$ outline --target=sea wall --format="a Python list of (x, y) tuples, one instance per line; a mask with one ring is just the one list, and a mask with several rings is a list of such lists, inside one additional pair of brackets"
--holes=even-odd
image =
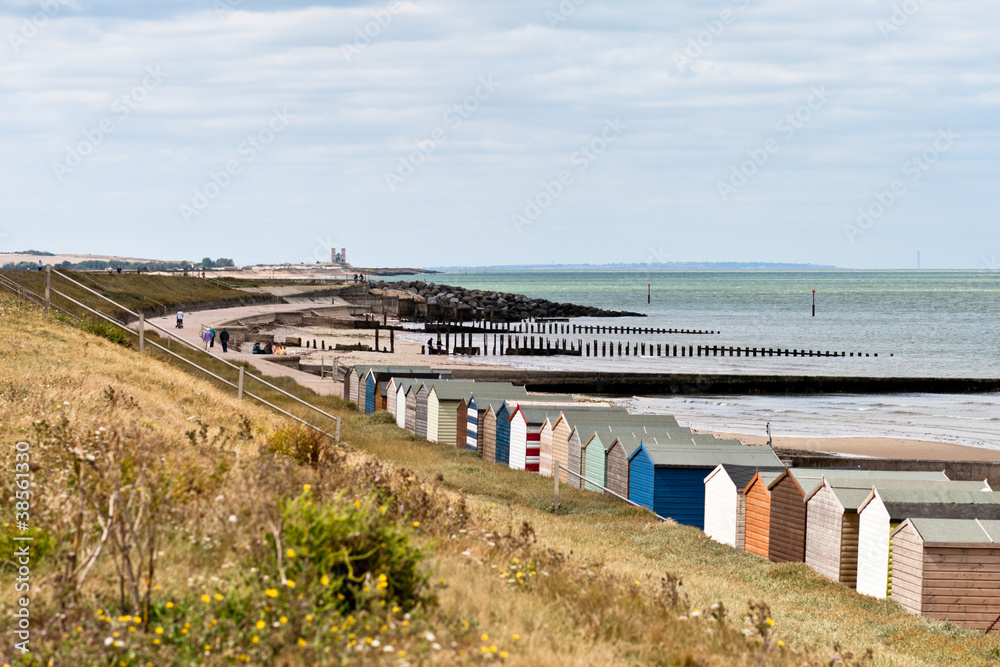
[(978, 378), (912, 378), (823, 376), (737, 375), (569, 371), (553, 371), (495, 368), (474, 368), (470, 369), (455, 369), (454, 376), (458, 379), (511, 383), (526, 386), (530, 391), (561, 393), (597, 394), (608, 396), (711, 395), (779, 395), (938, 393), (959, 394), (1000, 392), (1000, 379)]

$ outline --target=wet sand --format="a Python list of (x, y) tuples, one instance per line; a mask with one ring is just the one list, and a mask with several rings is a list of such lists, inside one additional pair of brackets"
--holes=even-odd
[[(869, 437), (819, 438), (791, 437), (774, 437), (773, 444), (776, 448), (881, 458), (960, 461), (1000, 461), (1000, 450), (995, 450), (955, 444), (897, 438)], [(712, 432), (719, 437), (736, 438), (747, 444), (763, 445), (767, 443), (767, 437), (763, 435), (753, 435)]]

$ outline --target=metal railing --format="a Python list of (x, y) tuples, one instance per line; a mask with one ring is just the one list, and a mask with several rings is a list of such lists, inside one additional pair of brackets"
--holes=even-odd
[[(335, 434), (331, 434), (315, 425), (244, 389), (245, 368), (210, 355), (215, 360), (239, 372), (239, 384), (234, 383), (224, 378), (191, 360), (186, 358), (155, 342), (146, 339), (143, 325), (145, 319), (143, 315), (134, 313), (120, 304), (57, 271), (52, 271), (57, 275), (106, 301), (125, 312), (138, 318), (140, 325), (139, 330), (134, 330), (111, 317), (51, 287), (49, 280), (51, 276), (47, 275), (46, 292), (49, 298), (44, 299), (22, 286), (1, 276), (0, 285), (23, 295), (29, 295), (36, 305), (47, 308), (52, 306), (72, 317), (80, 318), (65, 310), (51, 303), (51, 294), (57, 295), (84, 310), (138, 337), (140, 344), (140, 352), (148, 344), (204, 373), (230, 387), (236, 389), (239, 398), (245, 395), (278, 412), (324, 435), (333, 438), (335, 442), (340, 442), (342, 421), (340, 417), (333, 415), (290, 393), (254, 375), (249, 377), (328, 418), (336, 424)], [(165, 334), (168, 341), (172, 339), (198, 353), (208, 354), (199, 347), (155, 324), (149, 323), (150, 327), (156, 329)]]
[(661, 516), (650, 510), (646, 507), (627, 498), (580, 474), (565, 467), (560, 463), (556, 463), (553, 477), (554, 479), (554, 497), (553, 512), (558, 512), (560, 479), (559, 470), (564, 471), (568, 474), (580, 479), (582, 483), (586, 483), (597, 488), (638, 508), (648, 510), (658, 519), (662, 521), (667, 521), (667, 518)]

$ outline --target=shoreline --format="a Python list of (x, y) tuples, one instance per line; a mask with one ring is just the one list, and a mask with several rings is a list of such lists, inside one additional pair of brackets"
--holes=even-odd
[[(869, 437), (801, 437), (778, 436), (771, 438), (774, 449), (813, 452), (813, 453), (886, 459), (904, 459), (942, 461), (989, 461), (1000, 462), (1000, 450), (981, 448), (973, 446), (925, 440), (875, 436)], [(724, 432), (716, 430), (696, 431), (702, 433), (710, 433), (722, 438), (736, 438), (745, 444), (756, 445), (766, 445), (767, 436)]]
[[(596, 399), (609, 396), (608, 392), (597, 388), (598, 381), (593, 381), (591, 386), (576, 386), (575, 380), (587, 373), (556, 371), (533, 371), (517, 368), (505, 363), (506, 357), (489, 357), (490, 363), (476, 357), (420, 355), (420, 344), (406, 338), (419, 332), (395, 337), (396, 352), (392, 354), (369, 352), (337, 352), (330, 350), (314, 350), (296, 349), (293, 354), (302, 354), (303, 361), (324, 357), (332, 362), (335, 357), (340, 368), (358, 364), (425, 365), (456, 371), (455, 376), (506, 381), (531, 376), (572, 376), (573, 383), (556, 382), (549, 386), (527, 386), (531, 392), (570, 393)], [(1000, 450), (930, 440), (877, 436), (816, 437), (777, 436), (772, 440), (775, 448), (850, 456), (966, 461), (1000, 461)], [(328, 346), (337, 343), (374, 343), (374, 332), (370, 330), (329, 330), (291, 325), (277, 325), (272, 332), (277, 334), (297, 335), (303, 338), (325, 340)], [(728, 438), (735, 437), (748, 444), (765, 444), (767, 436), (723, 431), (718, 429), (698, 430)], [(232, 319), (233, 311), (228, 308), (197, 314), (209, 321)], [(295, 310), (309, 306), (286, 304), (284, 308), (276, 305), (262, 310)], [(643, 387), (630, 384), (632, 390), (618, 397), (639, 395)], [(595, 372), (590, 374), (598, 380), (607, 380), (608, 373)], [(621, 373), (621, 381), (628, 382), (636, 373)], [(384, 332), (379, 341), (381, 346), (388, 346), (388, 337)], [(673, 374), (678, 378), (701, 378), (707, 376)], [(748, 381), (748, 377), (735, 378), (742, 384)], [(699, 394), (697, 383), (691, 388)], [(943, 377), (942, 382), (954, 382)]]

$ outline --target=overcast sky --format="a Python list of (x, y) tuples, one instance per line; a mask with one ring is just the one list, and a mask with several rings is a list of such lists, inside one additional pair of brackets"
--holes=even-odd
[(912, 268), (920, 250), (923, 268), (1000, 268), (1000, 176), (1000, 3), (962, 0), (842, 0), (833, 4), (767, 0), (678, 1), (508, 0), (266, 4), (252, 0), (161, 0), (153, 4), (107, 0), (0, 1), (0, 251), (36, 249), (176, 259), (227, 256), (242, 264), (327, 259), (330, 246), (346, 246), (351, 262), (370, 266), (705, 261), (807, 262), (861, 268)]

